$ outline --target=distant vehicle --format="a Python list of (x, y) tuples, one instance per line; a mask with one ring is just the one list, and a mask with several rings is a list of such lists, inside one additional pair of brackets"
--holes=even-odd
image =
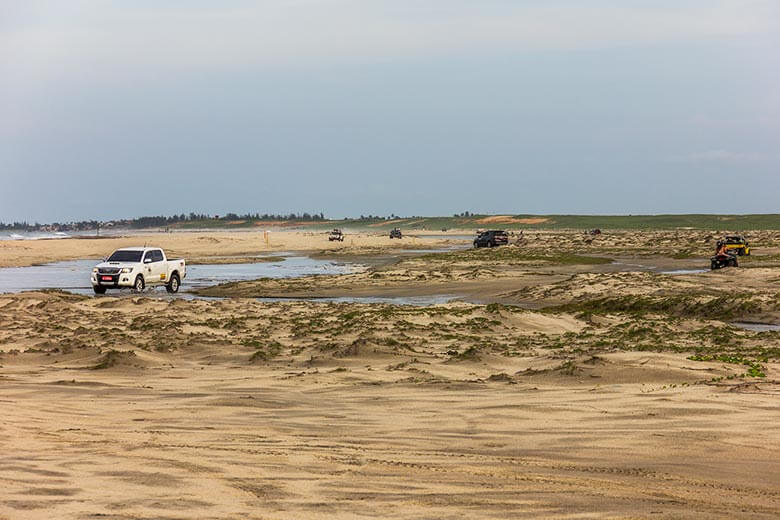
[(91, 278), (93, 289), (96, 294), (104, 294), (108, 288), (115, 289), (128, 287), (139, 294), (146, 287), (165, 285), (169, 294), (178, 292), (181, 282), (186, 276), (186, 267), (184, 259), (168, 260), (162, 249), (158, 248), (135, 247), (118, 249), (104, 262), (99, 264), (93, 268)]
[(601, 235), (602, 233), (602, 231), (598, 228), (594, 228), (589, 231), (589, 234), (594, 236), (597, 235)]
[(729, 249), (728, 244), (725, 239), (717, 242), (715, 255), (711, 259), (711, 270), (714, 270), (726, 267), (738, 267), (737, 255)]
[(402, 234), (400, 229), (399, 228), (395, 228), (390, 231), (390, 239), (396, 238), (400, 239), (402, 238)]
[(730, 252), (734, 252), (740, 256), (746, 255), (750, 255), (750, 248), (748, 243), (744, 237), (739, 235), (735, 235), (731, 236), (726, 236), (721, 240), (726, 244), (726, 249)]
[(330, 241), (339, 241), (343, 242), (344, 238), (344, 235), (341, 229), (333, 229), (330, 233), (328, 239)]
[(722, 254), (711, 257), (711, 270), (715, 270), (727, 267), (738, 267), (738, 262), (736, 256), (732, 254)]
[(502, 230), (488, 230), (480, 233), (473, 241), (474, 248), (487, 247), (495, 247), (503, 245), (507, 245), (509, 241), (509, 237), (507, 232)]

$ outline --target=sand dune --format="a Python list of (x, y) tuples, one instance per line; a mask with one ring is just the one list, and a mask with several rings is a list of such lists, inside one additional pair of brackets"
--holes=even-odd
[[(607, 338), (614, 321), (595, 327), (572, 316), (458, 304), (419, 309), (369, 305), (160, 300), (145, 298), (83, 298), (53, 292), (0, 296), (0, 353), (4, 452), (0, 472), (5, 487), (0, 518), (83, 518), (103, 514), (120, 518), (386, 518), (457, 517), (500, 518), (526, 516), (553, 518), (773, 518), (780, 514), (779, 470), (776, 398), (780, 395), (778, 381), (727, 379), (742, 369), (720, 362), (691, 362), (685, 354), (615, 350), (610, 346), (556, 346), (589, 333)], [(745, 332), (742, 342), (761, 341), (760, 336)]]

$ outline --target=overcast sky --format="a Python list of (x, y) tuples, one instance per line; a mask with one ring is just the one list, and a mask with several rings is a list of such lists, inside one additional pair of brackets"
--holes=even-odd
[(490, 213), (579, 213), (616, 214), (702, 212), (780, 213), (780, 3), (775, 0), (225, 0), (0, 0), (0, 220), (57, 221), (181, 213), (324, 211), (330, 217), (365, 214), (445, 215), (466, 210)]

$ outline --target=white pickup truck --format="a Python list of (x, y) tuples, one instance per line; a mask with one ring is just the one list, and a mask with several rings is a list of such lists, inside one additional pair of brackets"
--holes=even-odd
[(119, 249), (113, 252), (111, 256), (103, 262), (94, 267), (92, 271), (91, 280), (94, 292), (98, 294), (104, 294), (108, 288), (130, 287), (135, 292), (141, 292), (148, 286), (165, 285), (169, 294), (178, 292), (181, 282), (186, 276), (186, 267), (184, 259), (168, 260), (162, 249), (158, 248), (135, 247)]

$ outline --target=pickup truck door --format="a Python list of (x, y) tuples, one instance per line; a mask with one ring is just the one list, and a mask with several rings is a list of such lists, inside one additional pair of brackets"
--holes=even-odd
[(161, 250), (151, 250), (152, 258), (152, 275), (155, 284), (162, 284), (167, 283), (167, 262), (164, 261), (164, 256)]
[(142, 261), (142, 274), (144, 278), (146, 286), (154, 285), (155, 283), (153, 270), (154, 268), (154, 261), (151, 249), (144, 254)]

